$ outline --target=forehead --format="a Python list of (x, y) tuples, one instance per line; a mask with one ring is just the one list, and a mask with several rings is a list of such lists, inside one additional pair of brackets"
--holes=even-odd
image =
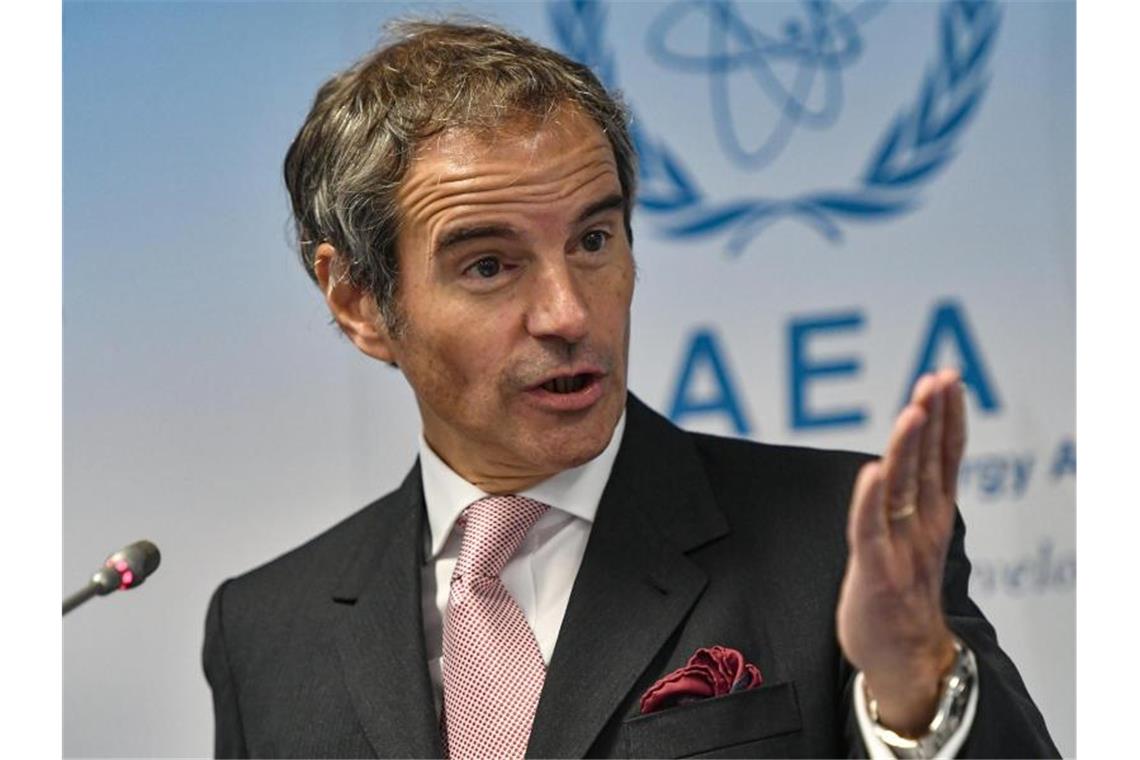
[(545, 119), (527, 118), (508, 121), (493, 132), (452, 129), (430, 140), (419, 148), (398, 194), (398, 202), (406, 223), (428, 222), (441, 215), (450, 215), (461, 208), (470, 211), (519, 202), (555, 203), (592, 187), (605, 185), (611, 192), (620, 186), (612, 147), (600, 127), (590, 118), (575, 110), (561, 109)]

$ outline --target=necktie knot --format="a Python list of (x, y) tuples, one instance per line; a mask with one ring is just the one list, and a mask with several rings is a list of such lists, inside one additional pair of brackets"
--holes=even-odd
[(459, 555), (452, 580), (465, 576), (480, 576), (497, 577), (521, 545), (527, 533), (547, 509), (547, 505), (529, 498), (513, 495), (485, 497), (473, 503), (466, 508), (459, 519), (464, 531)]

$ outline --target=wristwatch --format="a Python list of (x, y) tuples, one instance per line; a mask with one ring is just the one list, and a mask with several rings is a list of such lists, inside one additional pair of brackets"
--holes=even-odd
[(955, 638), (956, 657), (950, 672), (943, 678), (941, 696), (937, 710), (924, 735), (913, 738), (904, 737), (880, 724), (877, 701), (868, 697), (867, 708), (877, 738), (890, 748), (895, 757), (908, 759), (933, 758), (962, 723), (971, 692), (977, 682), (977, 665), (973, 652)]

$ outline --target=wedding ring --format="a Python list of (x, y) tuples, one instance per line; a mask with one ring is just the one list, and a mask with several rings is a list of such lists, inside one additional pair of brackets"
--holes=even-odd
[(896, 521), (908, 518), (917, 512), (917, 507), (913, 502), (903, 507), (896, 510), (891, 510), (888, 514), (889, 521)]

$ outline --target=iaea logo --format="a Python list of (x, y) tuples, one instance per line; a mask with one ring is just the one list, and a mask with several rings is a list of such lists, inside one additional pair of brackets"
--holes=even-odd
[[(934, 39), (938, 43), (915, 97), (886, 116), (886, 125), (867, 149), (863, 171), (830, 187), (782, 197), (771, 195), (723, 198), (708, 190), (677, 151), (636, 117), (631, 128), (640, 159), (640, 205), (664, 234), (673, 238), (723, 240), (729, 254), (740, 254), (769, 224), (784, 219), (804, 223), (832, 241), (841, 241), (843, 222), (892, 218), (916, 208), (922, 190), (956, 154), (962, 134), (978, 108), (988, 83), (988, 67), (1001, 17), (995, 4), (986, 0), (954, 0), (940, 5)], [(786, 19), (779, 33), (764, 32), (751, 25), (733, 0), (687, 0), (664, 6), (648, 25), (647, 43), (652, 58), (672, 76), (697, 73), (707, 78), (716, 142), (735, 168), (760, 171), (777, 159), (799, 129), (824, 130), (835, 124), (841, 108), (844, 70), (856, 64), (864, 47), (861, 31), (886, 5), (880, 0), (868, 0), (846, 10), (827, 0), (804, 2), (800, 15)], [(594, 0), (555, 0), (549, 8), (557, 42), (568, 55), (592, 67), (608, 88), (619, 86), (614, 49), (607, 37), (606, 6)], [(732, 76), (752, 76), (757, 94), (774, 106), (774, 115), (764, 123), (737, 123), (729, 93)], [(698, 54), (669, 42), (677, 37), (708, 43)], [(671, 32), (699, 23), (701, 34), (676, 35)], [(792, 66), (792, 76), (780, 76), (777, 66)]]

